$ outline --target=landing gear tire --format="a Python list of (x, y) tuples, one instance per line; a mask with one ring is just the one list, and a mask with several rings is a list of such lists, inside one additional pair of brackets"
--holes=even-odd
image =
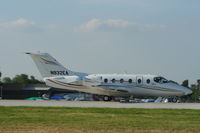
[(50, 97), (50, 95), (48, 94), (43, 94), (42, 97), (44, 99), (49, 99)]
[(103, 100), (106, 101), (111, 101), (112, 99), (112, 97), (108, 96), (103, 96)]
[(173, 97), (172, 100), (173, 103), (176, 103), (178, 101), (177, 98), (178, 97)]
[(41, 96), (45, 99), (49, 99), (52, 93), (53, 89), (54, 88), (50, 88), (47, 92), (48, 93), (46, 93)]

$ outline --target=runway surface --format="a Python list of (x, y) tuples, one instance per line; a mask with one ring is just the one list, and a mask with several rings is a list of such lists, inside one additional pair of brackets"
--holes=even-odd
[(33, 106), (52, 107), (95, 107), (100, 108), (104, 107), (109, 108), (161, 108), (180, 109), (200, 109), (200, 103), (125, 103), (113, 102), (87, 101), (54, 101), (52, 100), (48, 101), (38, 100), (34, 101), (28, 100), (0, 100), (0, 106)]

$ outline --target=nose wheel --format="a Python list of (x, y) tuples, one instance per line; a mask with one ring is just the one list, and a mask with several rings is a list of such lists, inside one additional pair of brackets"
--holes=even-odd
[(172, 102), (176, 103), (178, 101), (177, 97), (172, 97)]
[(103, 100), (106, 101), (111, 101), (112, 99), (112, 97), (108, 96), (103, 96)]

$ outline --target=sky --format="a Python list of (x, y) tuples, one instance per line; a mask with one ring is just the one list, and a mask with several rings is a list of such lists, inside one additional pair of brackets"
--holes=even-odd
[(30, 57), (24, 54), (26, 52), (48, 52), (62, 64), (68, 68), (75, 71), (91, 73), (118, 73), (141, 74), (151, 74), (162, 75), (168, 79), (176, 81), (180, 83), (187, 78), (190, 82), (190, 84), (195, 83), (197, 79), (200, 79), (200, 15), (200, 0), (106, 0), (0, 0), (0, 68), (4, 77), (13, 77), (17, 74), (25, 73), (34, 76), (39, 79), (43, 79), (42, 78)]

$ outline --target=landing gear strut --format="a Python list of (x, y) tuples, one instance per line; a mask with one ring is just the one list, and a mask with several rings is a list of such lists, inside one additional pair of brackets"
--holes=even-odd
[(47, 91), (48, 92), (44, 94), (41, 96), (45, 99), (49, 99), (53, 91), (53, 88), (51, 88)]

